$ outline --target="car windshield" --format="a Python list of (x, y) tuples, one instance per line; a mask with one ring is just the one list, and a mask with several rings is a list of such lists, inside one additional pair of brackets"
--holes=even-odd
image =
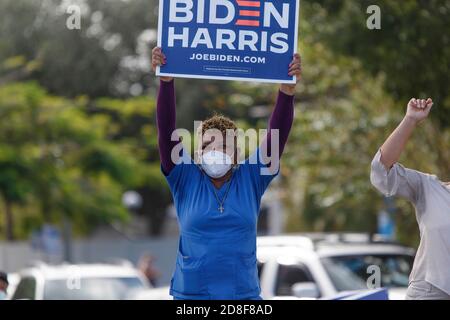
[(414, 257), (409, 255), (352, 255), (350, 256), (340, 256), (321, 258), (322, 262), (337, 291), (356, 290), (368, 288), (367, 282), (374, 278), (370, 276), (375, 274), (371, 266), (379, 267), (380, 273), (381, 287), (407, 287), (408, 283), (409, 275), (412, 269)]
[(132, 290), (145, 288), (143, 282), (137, 277), (96, 278), (92, 277), (87, 278), (82, 278), (78, 281), (74, 279), (50, 280), (45, 282), (44, 291), (44, 299), (49, 300), (114, 300), (125, 299)]

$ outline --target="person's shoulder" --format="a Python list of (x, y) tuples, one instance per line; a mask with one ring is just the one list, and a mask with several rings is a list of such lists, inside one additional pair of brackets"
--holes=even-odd
[(443, 181), (435, 174), (426, 173), (418, 171), (417, 172), (423, 177), (424, 181), (428, 182), (432, 184), (441, 185), (445, 185)]
[(174, 162), (174, 166), (169, 173), (165, 175), (168, 180), (175, 179), (180, 176), (183, 176), (187, 178), (193, 179), (196, 177), (196, 173), (202, 172), (198, 165), (188, 152), (183, 148), (181, 154), (181, 156), (175, 164)]

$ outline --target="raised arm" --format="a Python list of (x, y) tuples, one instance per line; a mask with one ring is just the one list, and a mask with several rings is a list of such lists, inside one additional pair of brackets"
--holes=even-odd
[[(278, 149), (279, 158), (282, 154), (289, 135), (290, 130), (292, 126), (294, 114), (294, 100), (296, 84), (282, 84), (279, 89), (276, 105), (269, 119), (268, 130), (266, 139), (262, 144), (261, 148), (263, 149), (267, 147), (267, 154), (269, 158), (272, 154), (272, 150), (271, 129), (278, 129), (279, 146)], [(292, 61), (289, 66), (288, 73), (290, 76), (295, 75), (297, 78), (297, 84), (301, 77), (301, 59), (299, 54), (295, 54)]]
[(421, 100), (411, 99), (408, 104), (406, 116), (377, 152), (371, 164), (371, 168), (370, 179), (373, 186), (386, 196), (399, 196), (407, 199), (416, 205), (422, 203), (420, 200), (423, 194), (423, 185), (422, 181), (427, 178), (427, 175), (418, 171), (406, 168), (397, 162), (409, 139), (414, 129), (418, 123), (427, 117), (433, 104), (431, 99), (425, 100)]
[[(176, 164), (172, 160), (177, 160), (171, 158), (172, 148), (180, 141), (172, 141), (172, 134), (176, 128), (176, 103), (174, 83), (174, 79), (170, 77), (160, 77), (160, 85), (157, 100), (157, 106), (156, 113), (158, 136), (158, 145), (162, 170), (167, 176)], [(152, 50), (152, 68), (155, 72), (157, 66), (167, 63), (165, 57), (160, 48), (157, 47)]]
[(413, 98), (408, 103), (406, 115), (399, 125), (387, 139), (381, 148), (381, 158), (380, 160), (388, 171), (398, 160), (416, 126), (427, 117), (433, 105), (432, 99), (428, 98), (427, 100), (423, 99), (417, 99)]

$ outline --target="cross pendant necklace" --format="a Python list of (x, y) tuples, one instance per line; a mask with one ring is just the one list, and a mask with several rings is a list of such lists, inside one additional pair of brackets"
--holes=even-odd
[(214, 194), (219, 205), (218, 209), (221, 214), (223, 213), (225, 209), (223, 205), (225, 201), (227, 196), (230, 189), (232, 176), (231, 176), (228, 182), (229, 183), (226, 191), (222, 200), (220, 200), (216, 191), (216, 189), (214, 185), (212, 186), (213, 188)]

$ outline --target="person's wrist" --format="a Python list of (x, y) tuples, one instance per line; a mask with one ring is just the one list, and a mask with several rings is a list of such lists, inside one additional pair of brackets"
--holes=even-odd
[(280, 91), (288, 95), (292, 95), (291, 96), (295, 95), (295, 85), (291, 85), (283, 84), (280, 87)]
[(414, 117), (413, 117), (409, 115), (405, 115), (404, 120), (406, 123), (410, 125), (415, 127), (416, 126), (418, 125), (420, 121)]

